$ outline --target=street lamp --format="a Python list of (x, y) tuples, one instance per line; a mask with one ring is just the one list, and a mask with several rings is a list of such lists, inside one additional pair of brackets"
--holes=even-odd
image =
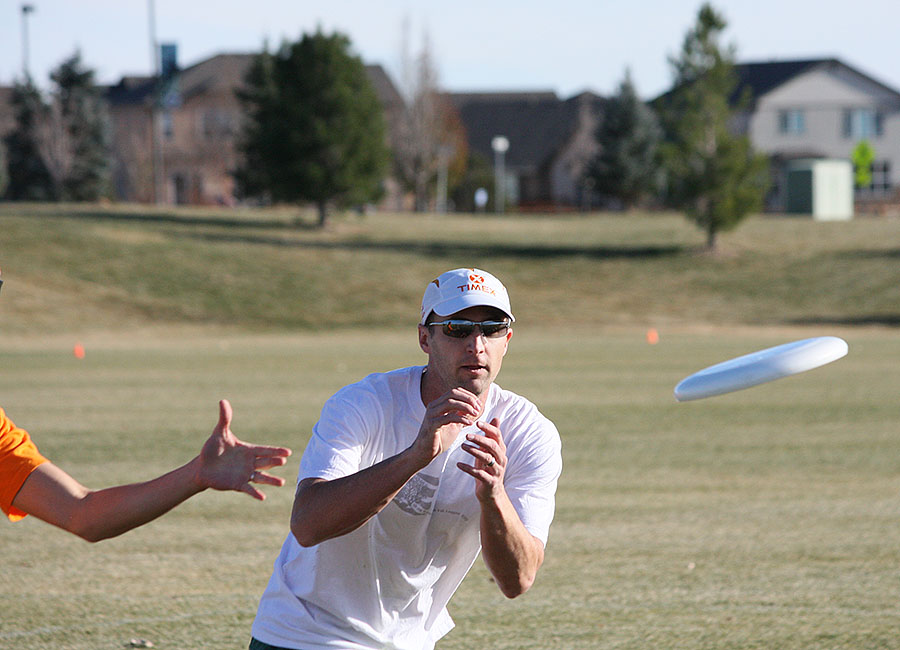
[(27, 22), (27, 16), (35, 11), (34, 5), (30, 4), (21, 4), (22, 22), (22, 37), (23, 59), (23, 72), (26, 82), (30, 79), (29, 68), (29, 48)]
[(507, 138), (503, 136), (494, 136), (491, 142), (491, 145), (495, 155), (495, 211), (503, 214), (505, 206), (505, 153), (509, 147), (509, 142)]

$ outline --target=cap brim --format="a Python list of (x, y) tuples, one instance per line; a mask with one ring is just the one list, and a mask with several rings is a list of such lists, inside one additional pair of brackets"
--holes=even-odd
[(502, 303), (500, 300), (493, 299), (489, 296), (469, 293), (446, 300), (437, 304), (432, 307), (432, 311), (438, 315), (444, 317), (449, 316), (465, 309), (479, 306), (483, 306), (495, 308), (507, 315), (513, 323), (515, 318)]

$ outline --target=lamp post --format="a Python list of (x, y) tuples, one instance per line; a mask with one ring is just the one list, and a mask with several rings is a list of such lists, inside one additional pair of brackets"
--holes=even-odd
[(495, 155), (495, 211), (499, 213), (503, 213), (505, 208), (505, 154), (509, 147), (509, 142), (507, 138), (503, 136), (496, 136), (491, 140), (491, 145)]
[(151, 69), (155, 80), (156, 86), (150, 111), (151, 125), (151, 135), (152, 199), (154, 205), (160, 205), (163, 201), (163, 157), (161, 137), (162, 125), (162, 118), (159, 106), (159, 96), (161, 77), (160, 55), (156, 32), (156, 17), (155, 0), (148, 0), (148, 22), (151, 57)]
[(23, 73), (26, 81), (30, 80), (29, 65), (29, 42), (28, 35), (27, 18), (29, 14), (34, 12), (35, 8), (33, 4), (21, 4), (22, 22), (22, 37), (23, 59)]

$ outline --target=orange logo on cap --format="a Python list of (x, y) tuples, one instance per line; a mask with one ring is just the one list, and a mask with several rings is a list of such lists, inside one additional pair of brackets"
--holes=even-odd
[(480, 284), (485, 282), (485, 280), (483, 276), (472, 273), (468, 275), (471, 282)]

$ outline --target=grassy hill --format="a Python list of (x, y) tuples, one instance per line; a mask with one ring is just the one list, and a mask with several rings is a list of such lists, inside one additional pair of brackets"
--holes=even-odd
[(0, 327), (4, 333), (45, 333), (118, 329), (182, 323), (208, 324), (252, 331), (412, 325), (424, 284), (447, 268), (476, 265), (498, 274), (508, 284), (517, 316), (524, 323), (604, 325), (787, 324), (900, 324), (900, 221), (893, 219), (859, 219), (846, 223), (818, 223), (802, 218), (754, 217), (723, 237), (721, 255), (702, 254), (703, 234), (679, 215), (605, 214), (562, 216), (499, 216), (376, 215), (337, 217), (326, 231), (316, 230), (293, 210), (158, 209), (145, 207), (0, 204), (0, 263), (6, 283), (0, 304)]

